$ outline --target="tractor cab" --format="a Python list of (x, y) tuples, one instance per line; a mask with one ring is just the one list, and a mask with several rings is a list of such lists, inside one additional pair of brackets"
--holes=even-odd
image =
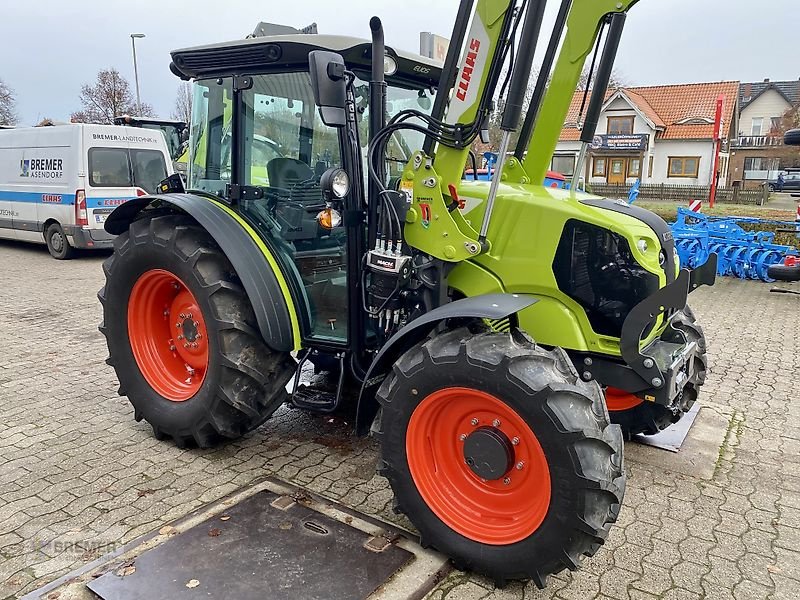
[[(255, 38), (229, 43), (174, 51), (172, 69), (182, 77), (193, 79), (193, 111), (189, 137), (187, 187), (237, 205), (238, 211), (270, 246), (298, 306), (308, 306), (298, 324), (303, 338), (327, 346), (345, 346), (348, 342), (349, 303), (347, 257), (349, 237), (341, 219), (352, 218), (359, 207), (353, 204), (351, 212), (325, 212), (328, 204), (321, 183), (327, 171), (339, 168), (340, 177), (363, 167), (347, 163), (352, 153), (342, 151), (352, 143), (341, 129), (324, 124), (315, 103), (309, 71), (309, 50), (335, 51), (345, 57), (347, 68), (355, 74), (353, 114), (359, 130), (358, 155), (366, 162), (370, 105), (369, 82), (372, 49), (368, 42), (350, 37), (298, 34)], [(430, 111), (441, 69), (434, 61), (388, 48), (385, 57), (387, 119), (403, 109)], [(399, 177), (413, 150), (422, 144), (422, 135), (410, 132), (395, 139), (385, 159), (389, 176)], [(350, 181), (338, 181), (333, 190), (341, 200), (349, 191)], [(351, 243), (352, 253), (361, 252)]]

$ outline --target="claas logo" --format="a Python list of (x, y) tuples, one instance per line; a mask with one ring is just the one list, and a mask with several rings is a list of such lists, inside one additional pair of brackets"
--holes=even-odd
[(20, 177), (30, 177), (30, 160), (22, 159), (20, 162), (20, 171), (21, 169)]

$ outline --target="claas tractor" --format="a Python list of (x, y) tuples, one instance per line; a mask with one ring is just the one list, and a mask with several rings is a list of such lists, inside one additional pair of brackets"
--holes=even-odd
[[(397, 504), (420, 533), (421, 542), (451, 556), (456, 564), (496, 579), (528, 578), (543, 587), (549, 574), (576, 568), (601, 547), (619, 513), (625, 489), (622, 428), (610, 422), (605, 398), (614, 398), (627, 432), (657, 430), (692, 404), (705, 375), (704, 339), (686, 305), (689, 291), (713, 281), (714, 265), (681, 271), (668, 226), (649, 211), (571, 190), (552, 190), (541, 185), (584, 62), (596, 47), (596, 69), (582, 133), (584, 156), (594, 132), (627, 12), (636, 0), (562, 0), (531, 103), (523, 110), (545, 6), (544, 0), (461, 0), (445, 65), (384, 46), (381, 20), (370, 20), (372, 41), (312, 34), (269, 36), (172, 52), (172, 72), (195, 83), (187, 189), (176, 176), (163, 181), (157, 195), (133, 199), (111, 213), (105, 228), (117, 237), (100, 296), (111, 363), (138, 419), (150, 423), (156, 436), (203, 447), (236, 438), (260, 425), (283, 403), (323, 413), (352, 408), (358, 435), (374, 434), (380, 443), (379, 471), (390, 482)], [(472, 143), (485, 135), (495, 101), (504, 114), (496, 174), (490, 183), (461, 181)], [(298, 386), (299, 374), (312, 366), (333, 384), (326, 387)]]

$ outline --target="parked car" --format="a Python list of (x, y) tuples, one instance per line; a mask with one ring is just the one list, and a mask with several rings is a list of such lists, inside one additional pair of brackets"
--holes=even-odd
[(796, 191), (800, 190), (800, 171), (791, 170), (783, 173), (783, 177), (784, 181), (781, 187), (777, 179), (768, 181), (767, 184), (770, 191)]

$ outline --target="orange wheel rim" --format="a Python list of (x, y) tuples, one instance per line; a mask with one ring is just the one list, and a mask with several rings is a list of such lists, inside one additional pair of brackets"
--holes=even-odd
[(133, 287), (129, 298), (127, 319), (129, 340), (134, 358), (141, 373), (152, 388), (166, 399), (177, 402), (189, 399), (199, 391), (208, 369), (208, 341), (206, 325), (197, 300), (186, 285), (177, 276), (163, 269), (152, 269), (140, 275)]
[[(493, 395), (473, 389), (453, 387), (436, 391), (422, 400), (411, 415), (406, 436), (406, 450), (410, 472), (419, 493), (436, 516), (456, 532), (474, 541), (494, 545), (512, 544), (526, 538), (539, 528), (548, 511), (551, 495), (551, 482), (547, 460), (536, 435), (516, 411)], [(494, 440), (509, 452), (507, 469), (494, 479), (483, 478), (466, 462), (472, 458), (468, 451), (478, 437)]]
[(607, 387), (605, 392), (606, 404), (609, 411), (622, 411), (632, 409), (645, 401), (623, 390), (611, 387)]

